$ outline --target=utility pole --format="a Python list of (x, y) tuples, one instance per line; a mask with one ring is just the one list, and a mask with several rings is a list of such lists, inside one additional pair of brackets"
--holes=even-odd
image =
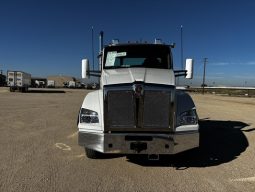
[(203, 94), (204, 94), (205, 80), (205, 79), (206, 65), (208, 61), (208, 58), (204, 58), (204, 67), (203, 80), (203, 85), (202, 83), (203, 90)]

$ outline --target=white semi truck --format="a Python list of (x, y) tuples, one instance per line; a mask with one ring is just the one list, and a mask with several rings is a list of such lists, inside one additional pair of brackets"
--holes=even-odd
[(74, 81), (68, 81), (68, 88), (75, 88), (76, 86), (76, 82)]
[(31, 87), (31, 74), (20, 71), (7, 71), (7, 84), (10, 88), (10, 92), (12, 92), (16, 90), (23, 92), (27, 92), (29, 87), (30, 85)]
[(176, 89), (175, 80), (176, 76), (185, 76), (192, 79), (193, 59), (186, 59), (186, 70), (174, 71), (171, 51), (172, 45), (158, 44), (139, 43), (137, 44), (112, 44), (104, 47), (101, 51), (99, 57), (100, 71), (89, 71), (89, 63), (87, 59), (82, 60), (82, 75), (84, 79), (91, 75), (97, 75), (101, 77), (100, 82), (100, 89), (89, 93), (85, 97), (80, 110), (78, 120), (78, 143), (85, 148), (85, 151), (88, 158), (98, 158), (103, 154), (107, 153), (120, 154), (146, 154), (151, 159), (158, 159), (160, 154), (174, 154), (188, 150), (199, 146), (199, 131), (198, 118), (193, 100), (187, 93)]

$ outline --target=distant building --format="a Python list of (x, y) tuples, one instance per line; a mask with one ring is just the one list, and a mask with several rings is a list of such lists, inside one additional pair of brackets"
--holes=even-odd
[(47, 78), (48, 82), (49, 80), (54, 81), (55, 85), (55, 87), (65, 87), (69, 81), (75, 81), (76, 83), (76, 79), (74, 77), (66, 76), (48, 76)]

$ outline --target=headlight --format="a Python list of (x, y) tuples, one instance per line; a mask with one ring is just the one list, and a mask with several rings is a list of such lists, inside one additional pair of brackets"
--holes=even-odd
[(99, 123), (98, 114), (97, 112), (93, 111), (88, 109), (82, 108), (80, 114), (80, 123)]
[(191, 110), (183, 112), (184, 113), (181, 113), (177, 120), (177, 126), (188, 125), (194, 125), (198, 123), (198, 119), (197, 114), (195, 109), (191, 109)]

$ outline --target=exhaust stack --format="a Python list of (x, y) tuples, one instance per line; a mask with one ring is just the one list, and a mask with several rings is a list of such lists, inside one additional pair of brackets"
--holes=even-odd
[(104, 47), (103, 43), (103, 39), (104, 33), (105, 32), (101, 31), (99, 37), (99, 52), (100, 54), (103, 49), (103, 45)]

